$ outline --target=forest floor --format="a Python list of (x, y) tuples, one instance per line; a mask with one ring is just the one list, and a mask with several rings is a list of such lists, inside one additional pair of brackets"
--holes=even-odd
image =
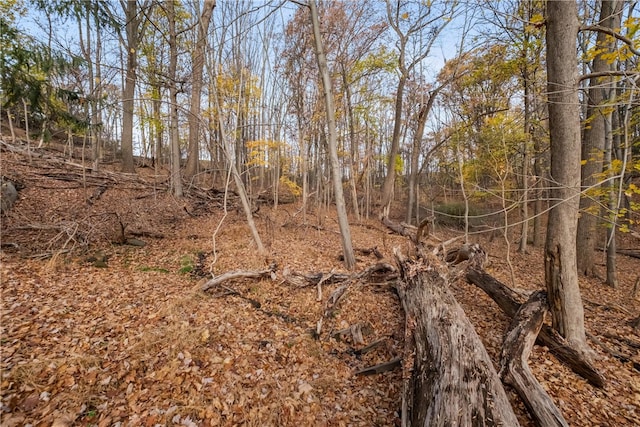
[[(221, 194), (213, 191), (179, 200), (167, 195), (161, 184), (152, 181), (150, 169), (140, 169), (137, 177), (107, 171), (92, 173), (52, 157), (6, 151), (2, 151), (2, 174), (24, 185), (14, 208), (2, 218), (1, 287), (1, 426), (202, 426), (398, 426), (402, 384), (400, 369), (371, 376), (355, 376), (354, 371), (401, 356), (404, 349), (404, 312), (392, 288), (386, 284), (355, 282), (332, 317), (325, 319), (319, 339), (313, 333), (330, 294), (339, 285), (325, 284), (320, 302), (317, 287), (296, 287), (282, 280), (283, 272), (344, 272), (336, 213), (312, 206), (305, 215), (297, 204), (262, 206), (256, 214), (257, 227), (270, 253), (268, 260), (258, 255), (243, 214), (231, 205), (225, 214)], [(530, 358), (532, 370), (572, 426), (640, 426), (640, 334), (628, 323), (640, 315), (640, 301), (631, 297), (640, 269), (640, 260), (618, 255), (619, 288), (605, 287), (599, 279), (581, 279), (586, 323), (596, 357), (595, 365), (608, 380), (605, 389), (594, 388), (555, 359), (546, 348), (535, 345)], [(517, 254), (515, 242), (510, 245), (511, 276), (505, 239), (476, 238), (490, 256), (489, 273), (512, 287), (531, 290), (545, 287), (542, 249), (531, 247), (529, 255)], [(450, 285), (496, 364), (508, 319), (484, 292), (460, 279)], [(355, 248), (377, 248), (391, 264), (393, 247), (404, 247), (407, 239), (393, 234), (377, 220), (351, 221), (351, 231)], [(237, 280), (203, 293), (199, 288), (209, 277), (236, 270), (261, 270), (274, 261), (278, 267), (275, 278)], [(364, 345), (334, 338), (333, 332), (358, 324), (363, 325)], [(533, 425), (516, 394), (508, 390), (522, 426)], [(378, 262), (373, 256), (358, 255), (358, 271)], [(373, 351), (359, 356), (356, 350), (379, 339), (385, 341)], [(639, 248), (638, 238), (625, 234), (619, 247)], [(122, 244), (122, 230), (146, 244)], [(627, 357), (626, 363), (606, 352), (602, 345)], [(459, 231), (439, 229), (436, 234), (449, 238)]]

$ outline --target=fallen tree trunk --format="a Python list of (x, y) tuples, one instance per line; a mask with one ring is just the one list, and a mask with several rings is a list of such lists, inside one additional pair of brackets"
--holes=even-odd
[(546, 293), (542, 291), (536, 291), (531, 296), (528, 301), (521, 305), (514, 318), (505, 338), (501, 355), (501, 361), (500, 376), (504, 382), (514, 388), (522, 399), (525, 405), (538, 425), (544, 427), (559, 426), (568, 427), (568, 424), (553, 401), (534, 376), (529, 367), (527, 361), (537, 336), (543, 324), (545, 313), (548, 311)]
[(414, 350), (405, 355), (404, 365), (407, 373), (412, 368), (410, 379), (406, 381), (403, 393), (402, 426), (515, 426), (519, 424), (493, 365), (479, 337), (463, 311), (449, 290), (446, 276), (447, 268), (436, 258), (431, 256), (419, 261), (410, 261), (396, 250), (396, 257), (403, 280), (398, 285), (398, 291), (405, 310), (407, 321), (407, 337), (413, 337)]
[(635, 258), (640, 259), (640, 251), (631, 249), (619, 249), (615, 252), (617, 253), (631, 257)]
[(388, 217), (384, 216), (381, 220), (383, 224), (396, 233), (403, 236), (408, 237), (414, 242), (416, 241), (416, 234), (418, 228), (412, 225), (404, 223), (398, 223), (391, 221)]
[[(559, 360), (575, 372), (584, 378), (593, 385), (601, 388), (604, 387), (605, 379), (590, 362), (586, 360), (582, 354), (569, 346), (564, 339), (557, 332), (547, 325), (543, 325), (539, 333), (537, 342), (541, 345), (548, 347), (550, 352), (556, 356)], [(517, 294), (512, 290), (484, 271), (476, 268), (471, 268), (467, 270), (466, 277), (467, 281), (479, 287), (486, 292), (509, 317), (513, 318), (521, 305), (517, 299)]]
[(221, 285), (221, 284), (231, 280), (247, 278), (261, 278), (268, 277), (275, 279), (276, 264), (271, 264), (268, 269), (252, 271), (233, 271), (222, 274), (209, 280), (202, 285), (200, 289), (204, 292), (214, 287)]

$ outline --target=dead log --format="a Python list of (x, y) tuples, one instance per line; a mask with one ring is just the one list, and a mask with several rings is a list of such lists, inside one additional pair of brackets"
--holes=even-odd
[(363, 355), (375, 349), (386, 342), (386, 338), (383, 338), (373, 342), (361, 348), (354, 351), (354, 354), (357, 356)]
[(320, 283), (327, 284), (333, 284), (342, 282), (351, 278), (352, 276), (348, 274), (331, 272), (327, 273), (314, 273), (304, 274), (296, 272), (293, 272), (286, 266), (282, 273), (284, 282), (285, 282), (297, 288), (300, 288), (310, 286), (316, 286)]
[(320, 272), (304, 274), (291, 271), (287, 266), (283, 271), (283, 278), (285, 282), (297, 288), (312, 286), (316, 286), (320, 283), (325, 285), (341, 283), (348, 281), (360, 280), (365, 279), (369, 282), (374, 283), (380, 283), (397, 278), (395, 267), (385, 262), (380, 262), (372, 265), (359, 272), (350, 274), (332, 271), (327, 273)]
[(632, 249), (619, 249), (615, 252), (629, 257), (640, 259), (640, 251)]
[(527, 361), (537, 336), (543, 324), (545, 313), (548, 311), (546, 293), (542, 291), (537, 291), (532, 294), (528, 301), (521, 305), (513, 319), (504, 341), (501, 355), (500, 376), (504, 382), (514, 388), (521, 398), (537, 425), (545, 427), (550, 426), (568, 426), (568, 424), (553, 401), (534, 376), (529, 367)]
[(275, 276), (276, 264), (271, 264), (268, 269), (253, 271), (233, 271), (222, 274), (209, 280), (201, 286), (201, 291), (206, 291), (213, 287), (218, 286), (228, 281), (243, 278), (257, 278), (270, 277), (275, 281)]
[[(547, 325), (543, 325), (538, 336), (537, 343), (544, 346), (548, 347), (550, 352), (555, 355), (558, 359), (576, 373), (584, 378), (593, 385), (600, 388), (604, 387), (605, 379), (589, 361), (587, 361), (583, 355), (568, 345), (564, 339), (557, 332)], [(520, 307), (518, 300), (518, 294), (494, 278), (483, 270), (479, 270), (475, 268), (471, 268), (467, 270), (466, 277), (467, 281), (479, 287), (492, 298), (508, 317), (513, 318)]]
[(408, 237), (414, 242), (416, 241), (417, 231), (418, 228), (412, 225), (404, 223), (396, 223), (390, 220), (388, 217), (384, 216), (381, 220), (383, 224), (396, 233), (403, 236)]
[(354, 375), (362, 375), (366, 376), (371, 375), (378, 374), (396, 369), (397, 367), (401, 366), (402, 362), (402, 358), (398, 357), (393, 359), (393, 360), (369, 367), (355, 372)]
[(405, 354), (403, 365), (408, 369), (412, 369), (411, 377), (403, 393), (402, 421), (404, 426), (493, 426), (515, 426), (519, 424), (497, 374), (482, 342), (460, 306), (450, 291), (446, 277), (447, 269), (436, 257), (429, 257), (419, 261), (410, 261), (396, 250), (396, 257), (403, 280), (397, 285), (407, 318), (407, 327), (414, 339), (414, 354)]
[(629, 357), (618, 351), (608, 346), (597, 337), (587, 332), (587, 337), (599, 346), (606, 352), (613, 357), (619, 360), (623, 363), (626, 363), (630, 361), (630, 357)]

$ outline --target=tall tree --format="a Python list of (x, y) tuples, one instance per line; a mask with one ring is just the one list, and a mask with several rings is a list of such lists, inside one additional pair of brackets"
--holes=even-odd
[[(587, 276), (594, 275), (596, 246), (601, 240), (602, 233), (598, 233), (600, 206), (598, 191), (598, 182), (602, 177), (606, 132), (606, 122), (610, 122), (611, 107), (602, 104), (611, 99), (612, 77), (601, 74), (611, 70), (612, 62), (609, 58), (615, 46), (614, 39), (601, 30), (596, 37), (595, 56), (592, 62), (592, 71), (594, 76), (589, 79), (589, 89), (587, 95), (587, 115), (584, 128), (582, 150), (582, 188), (585, 194), (580, 201), (580, 208), (581, 212), (578, 222), (577, 247), (578, 272)], [(598, 25), (613, 31), (620, 27), (623, 1), (615, 0), (602, 0)]]
[(137, 76), (137, 53), (140, 40), (140, 32), (142, 20), (142, 16), (138, 8), (138, 0), (120, 0), (121, 6), (125, 14), (125, 30), (126, 38), (121, 39), (122, 43), (126, 50), (127, 57), (125, 82), (122, 97), (122, 107), (123, 111), (122, 120), (122, 133), (121, 137), (122, 159), (122, 172), (135, 173), (135, 168), (133, 154), (134, 101)]
[(549, 213), (545, 251), (545, 276), (553, 327), (578, 350), (588, 355), (584, 323), (584, 315), (578, 280), (576, 257), (576, 238), (580, 183), (580, 117), (578, 91), (576, 43), (579, 26), (576, 1), (548, 1), (546, 8), (546, 31), (550, 145), (551, 155), (550, 176), (553, 184), (550, 190), (550, 197), (553, 203)]
[(183, 190), (180, 166), (181, 160), (178, 123), (178, 103), (177, 94), (178, 90), (176, 73), (178, 60), (176, 18), (175, 0), (169, 0), (166, 4), (167, 9), (166, 11), (169, 29), (169, 62), (168, 79), (170, 100), (169, 104), (170, 118), (169, 130), (170, 128), (171, 170), (171, 185), (173, 194), (177, 197), (183, 197)]
[(390, 26), (397, 36), (396, 46), (398, 50), (398, 82), (395, 97), (395, 108), (393, 133), (387, 163), (386, 174), (382, 190), (382, 209), (387, 209), (392, 200), (396, 174), (396, 158), (399, 151), (402, 126), (404, 94), (406, 83), (415, 67), (431, 53), (431, 48), (442, 31), (451, 20), (456, 6), (456, 2), (434, 2), (396, 1), (386, 0), (387, 17)]
[(309, 4), (316, 50), (316, 55), (324, 93), (324, 100), (328, 131), (328, 141), (335, 201), (336, 205), (339, 225), (341, 233), (345, 266), (351, 270), (355, 265), (355, 255), (353, 250), (349, 225), (343, 193), (342, 178), (337, 151), (337, 138), (335, 112), (331, 80), (323, 47), (320, 29), (316, 0), (310, 0)]
[(194, 176), (197, 172), (199, 163), (200, 151), (200, 126), (201, 92), (203, 85), (203, 72), (208, 29), (214, 9), (216, 5), (216, 0), (205, 0), (202, 12), (197, 23), (197, 37), (195, 47), (192, 53), (192, 89), (189, 114), (188, 116), (189, 132), (188, 153), (185, 174), (189, 178)]
[[(100, 113), (102, 78), (101, 62), (102, 48), (102, 29), (103, 21), (108, 22), (106, 13), (102, 10), (105, 6), (105, 2), (79, 2), (79, 7), (74, 7), (78, 26), (80, 49), (85, 60), (87, 71), (88, 94), (85, 108), (90, 112), (88, 127), (88, 136), (91, 142), (93, 162), (93, 170), (99, 169), (101, 138), (100, 121), (99, 117)], [(92, 33), (96, 35), (92, 43)], [(83, 24), (86, 29), (83, 31)]]
[(413, 214), (414, 203), (417, 216), (419, 214), (418, 203), (418, 170), (422, 141), (428, 116), (433, 106), (435, 99), (443, 86), (442, 84), (428, 93), (426, 102), (421, 103), (417, 116), (416, 130), (413, 136), (413, 144), (411, 153), (409, 183), (408, 182), (409, 194), (406, 218), (406, 222), (411, 223)]
[[(384, 22), (380, 22), (379, 17), (371, 1), (362, 0), (357, 2), (334, 2), (325, 11), (325, 22), (327, 29), (333, 40), (333, 50), (337, 71), (340, 75), (341, 86), (336, 91), (342, 99), (344, 134), (348, 136), (350, 159), (347, 163), (349, 184), (351, 195), (352, 208), (356, 218), (360, 219), (356, 181), (360, 159), (359, 147), (360, 135), (359, 123), (356, 112), (358, 97), (353, 95), (366, 72), (361, 65), (368, 55), (375, 55), (372, 49), (387, 27)], [(336, 73), (335, 69), (332, 74)]]

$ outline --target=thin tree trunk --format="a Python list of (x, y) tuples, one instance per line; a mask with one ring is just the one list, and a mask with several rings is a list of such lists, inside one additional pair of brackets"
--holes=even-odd
[(534, 216), (533, 223), (533, 245), (536, 247), (540, 247), (544, 245), (543, 220), (543, 213), (545, 206), (543, 184), (547, 180), (542, 178), (547, 176), (546, 172), (543, 166), (545, 157), (542, 152), (540, 140), (535, 134), (534, 136), (534, 148), (535, 156), (533, 168), (536, 179), (534, 188), (535, 188)]
[[(526, 253), (528, 243), (529, 221), (529, 173), (530, 151), (530, 143), (533, 136), (533, 129), (531, 123), (531, 84), (529, 81), (528, 60), (524, 57), (524, 67), (522, 75), (524, 86), (524, 128), (526, 137), (522, 145), (523, 154), (522, 165), (522, 183), (523, 199), (521, 203), (521, 233), (520, 242), (518, 250), (521, 253)], [(525, 46), (528, 45), (528, 39), (525, 39)], [(528, 50), (523, 50), (525, 57)]]
[[(391, 142), (391, 146), (388, 157), (386, 173), (382, 188), (382, 200), (381, 205), (385, 213), (384, 217), (388, 214), (388, 210), (394, 194), (396, 156), (398, 155), (402, 120), (402, 114), (404, 93), (404, 89), (407, 77), (403, 67), (402, 66), (401, 74), (396, 93), (394, 123), (393, 132)], [(404, 51), (401, 51), (401, 58), (404, 58)]]
[(190, 179), (197, 173), (199, 164), (200, 152), (200, 126), (201, 94), (203, 83), (203, 72), (204, 66), (205, 50), (207, 43), (207, 34), (213, 11), (216, 5), (216, 0), (205, 0), (203, 10), (198, 22), (197, 39), (195, 47), (192, 56), (192, 89), (190, 107), (188, 118), (189, 133), (188, 152), (185, 174)]
[(123, 110), (121, 143), (122, 149), (122, 171), (128, 173), (135, 173), (133, 153), (133, 132), (134, 102), (135, 90), (137, 75), (137, 52), (139, 39), (138, 30), (139, 32), (140, 19), (137, 8), (137, 1), (131, 1), (121, 0), (125, 13), (126, 24), (125, 29), (127, 37), (126, 42), (127, 59), (125, 83), (123, 92), (122, 105)]
[[(98, 171), (102, 154), (102, 147), (103, 143), (102, 138), (102, 128), (98, 126), (101, 121), (103, 100), (102, 99), (102, 69), (101, 65), (102, 43), (102, 33), (100, 24), (96, 24), (96, 31), (95, 66), (95, 79), (97, 84), (92, 91), (92, 93), (95, 98), (92, 104), (92, 125), (96, 127), (93, 131), (94, 136), (93, 145), (93, 169)], [(98, 4), (94, 3), (94, 17), (97, 21), (98, 8)]]
[(12, 114), (10, 109), (8, 109), (6, 110), (7, 114), (8, 123), (11, 135), (12, 140), (12, 144), (13, 142), (15, 145), (16, 139), (15, 130), (13, 125)]
[(170, 136), (171, 158), (171, 185), (173, 193), (176, 197), (183, 197), (183, 190), (180, 166), (181, 155), (180, 153), (178, 123), (178, 114), (177, 93), (176, 80), (177, 58), (177, 39), (176, 24), (175, 5), (174, 0), (167, 1), (167, 16), (169, 27), (169, 46), (170, 56), (168, 76), (169, 80), (170, 103), (169, 107), (170, 115)]
[(22, 99), (23, 108), (24, 112), (25, 128), (25, 136), (27, 143), (27, 148), (30, 153), (31, 142), (30, 137), (30, 131), (28, 113), (27, 103), (25, 99), (23, 97)]
[(358, 154), (353, 111), (351, 97), (351, 89), (348, 82), (346, 70), (343, 67), (342, 72), (343, 85), (344, 85), (348, 119), (349, 123), (349, 130), (350, 150), (351, 158), (349, 164), (349, 184), (351, 192), (352, 206), (355, 217), (359, 222), (361, 218), (358, 203), (358, 197), (356, 183), (356, 176), (357, 172), (356, 168), (358, 160)]
[(406, 222), (411, 224), (413, 215), (413, 210), (417, 197), (416, 191), (417, 187), (418, 168), (421, 142), (423, 136), (426, 119), (428, 115), (427, 104), (423, 104), (420, 108), (417, 119), (417, 128), (415, 132), (412, 145), (412, 149), (410, 157), (410, 166), (408, 186), (408, 199), (406, 217)]
[(161, 123), (161, 92), (159, 86), (155, 86), (157, 87), (151, 91), (155, 94), (152, 97), (152, 109), (153, 137), (155, 145), (155, 156), (154, 163), (156, 176), (160, 176), (160, 169), (163, 162), (163, 127)]
[[(617, 288), (616, 259), (616, 223), (618, 210), (617, 207), (616, 179), (610, 179), (607, 184), (608, 194), (608, 206), (610, 225), (607, 229), (606, 244), (606, 278), (605, 283), (613, 288)], [(608, 115), (609, 120), (606, 123), (606, 131), (605, 133), (607, 137), (605, 143), (605, 161), (607, 165), (611, 165), (613, 145), (611, 125), (611, 115)]]
[(428, 102), (422, 105), (418, 114), (417, 127), (414, 137), (410, 163), (409, 192), (409, 197), (407, 214), (406, 218), (406, 222), (411, 223), (413, 212), (413, 207), (416, 203), (416, 215), (418, 215), (418, 206), (417, 202), (418, 198), (418, 176), (419, 170), (418, 166), (422, 140), (424, 135), (424, 131), (427, 119), (432, 108), (434, 102), (437, 95), (444, 86), (439, 86), (439, 87), (430, 92)]
[(324, 95), (325, 107), (328, 125), (328, 141), (332, 175), (339, 226), (341, 234), (345, 266), (350, 270), (354, 268), (355, 264), (355, 256), (352, 244), (350, 231), (344, 198), (340, 168), (337, 152), (337, 139), (335, 117), (335, 110), (332, 91), (331, 81), (322, 42), (316, 0), (310, 0), (309, 4), (316, 50), (316, 56), (320, 72)]

